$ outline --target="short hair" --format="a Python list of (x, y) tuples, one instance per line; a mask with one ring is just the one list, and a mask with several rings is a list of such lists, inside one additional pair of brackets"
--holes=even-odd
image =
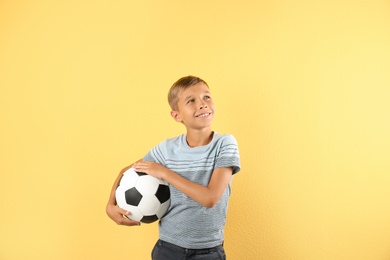
[(174, 83), (171, 87), (168, 93), (168, 102), (172, 110), (177, 110), (178, 96), (179, 91), (181, 90), (183, 91), (192, 86), (202, 82), (203, 83), (208, 87), (208, 85), (205, 81), (198, 77), (194, 76), (187, 76), (181, 78)]

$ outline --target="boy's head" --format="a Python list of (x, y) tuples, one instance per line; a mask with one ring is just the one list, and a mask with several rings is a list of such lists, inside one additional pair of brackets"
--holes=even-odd
[(192, 86), (197, 84), (201, 82), (208, 86), (208, 84), (203, 80), (198, 77), (192, 76), (187, 76), (181, 78), (174, 83), (170, 89), (168, 93), (168, 101), (170, 106), (172, 110), (178, 110), (178, 105), (177, 107), (178, 99), (178, 95), (180, 91), (183, 91)]

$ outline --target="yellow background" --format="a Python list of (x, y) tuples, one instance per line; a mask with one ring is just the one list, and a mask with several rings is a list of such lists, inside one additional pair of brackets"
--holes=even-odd
[(165, 95), (171, 84), (180, 77), (192, 74), (205, 79), (209, 84), (217, 106), (214, 131), (233, 134), (238, 139), (242, 160), (242, 171), (235, 177), (229, 209), (225, 248), (230, 259), (334, 260), (349, 259), (390, 260), (390, 2), (382, 0), (350, 1), (345, 0), (249, 1), (50, 1), (46, 0), (14, 1), (0, 1), (0, 174), (0, 259), (148, 259), (158, 233), (156, 224), (130, 228), (118, 226), (105, 215), (105, 206), (113, 180), (121, 169), (144, 155), (151, 147), (164, 139), (182, 133), (185, 129), (170, 118)]

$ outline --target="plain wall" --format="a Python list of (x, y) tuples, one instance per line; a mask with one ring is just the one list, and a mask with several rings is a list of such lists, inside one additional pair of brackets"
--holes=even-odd
[(202, 1), (47, 1), (5, 1), (0, 2), (0, 189), (0, 260), (34, 259), (149, 259), (151, 250), (158, 236), (157, 223), (130, 228), (118, 226), (105, 215), (105, 207), (112, 184), (119, 171), (141, 157), (153, 146), (166, 138), (183, 133), (185, 128), (172, 120), (166, 98), (167, 90), (181, 76), (197, 75), (209, 83), (217, 108), (213, 130), (233, 134), (239, 142), (243, 170), (235, 176), (227, 221), (225, 246), (229, 259), (334, 260), (348, 259), (381, 260), (390, 259), (390, 27), (390, 1), (331, 1)]

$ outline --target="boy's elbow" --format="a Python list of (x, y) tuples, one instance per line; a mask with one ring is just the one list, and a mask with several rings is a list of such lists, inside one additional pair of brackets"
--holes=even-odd
[(207, 208), (212, 208), (217, 204), (219, 200), (215, 198), (209, 198), (208, 200), (204, 202), (203, 206)]
[(215, 203), (207, 203), (209, 204), (205, 204), (204, 207), (211, 209), (212, 208), (217, 204)]

